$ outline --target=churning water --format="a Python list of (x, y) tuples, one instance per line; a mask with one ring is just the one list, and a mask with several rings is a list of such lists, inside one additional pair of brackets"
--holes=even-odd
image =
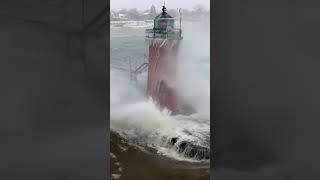
[[(209, 179), (209, 158), (210, 136), (210, 65), (209, 24), (195, 23), (191, 24), (183, 23), (183, 31), (184, 39), (181, 45), (179, 59), (179, 69), (177, 69), (179, 75), (178, 88), (179, 98), (182, 102), (191, 106), (195, 109), (195, 113), (188, 115), (172, 115), (166, 110), (160, 111), (156, 104), (150, 99), (145, 98), (146, 74), (142, 74), (138, 76), (138, 84), (135, 84), (130, 81), (130, 76), (129, 69), (135, 67), (144, 62), (144, 55), (147, 49), (147, 43), (144, 38), (144, 29), (124, 30), (119, 29), (111, 32), (111, 90), (110, 98), (111, 134), (112, 179), (161, 179), (166, 176), (169, 179), (190, 179)], [(146, 170), (141, 174), (135, 175), (141, 168)], [(160, 171), (162, 175), (157, 175)]]

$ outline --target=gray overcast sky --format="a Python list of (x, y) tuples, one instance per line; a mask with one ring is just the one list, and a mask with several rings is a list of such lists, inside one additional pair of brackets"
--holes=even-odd
[[(150, 8), (153, 3), (156, 7), (158, 12), (161, 11), (161, 8), (163, 4), (164, 0), (110, 0), (110, 5), (112, 10), (119, 10), (123, 8), (129, 9), (132, 8), (136, 8), (139, 10), (146, 10)], [(166, 7), (169, 9), (184, 8), (188, 9), (192, 9), (195, 5), (200, 4), (205, 5), (206, 9), (210, 9), (210, 0), (166, 0)]]

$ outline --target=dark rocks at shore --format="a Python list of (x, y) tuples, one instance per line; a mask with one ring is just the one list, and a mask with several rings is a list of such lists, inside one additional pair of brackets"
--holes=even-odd
[(192, 142), (184, 141), (183, 141), (178, 144), (176, 144), (178, 140), (177, 136), (173, 138), (171, 138), (170, 143), (173, 146), (177, 147), (179, 153), (183, 154), (185, 157), (198, 160), (209, 160), (210, 158), (210, 150), (209, 148), (193, 144)]

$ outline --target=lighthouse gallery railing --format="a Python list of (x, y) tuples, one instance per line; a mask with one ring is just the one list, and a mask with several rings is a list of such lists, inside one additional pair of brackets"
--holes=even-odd
[(170, 39), (182, 39), (181, 32), (181, 30), (179, 29), (169, 29), (165, 30), (161, 29), (146, 29), (146, 38), (151, 38), (149, 39), (153, 38)]

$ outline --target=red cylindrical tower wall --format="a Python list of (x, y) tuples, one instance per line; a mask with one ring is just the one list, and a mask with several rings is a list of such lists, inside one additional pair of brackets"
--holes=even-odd
[(178, 45), (178, 42), (169, 41), (163, 42), (166, 40), (159, 41), (151, 40), (149, 47), (149, 53), (148, 72), (147, 95), (152, 97), (159, 104), (161, 108), (166, 108), (172, 111), (177, 111), (177, 97), (175, 85), (176, 80), (177, 64), (177, 59), (176, 52), (177, 48), (174, 47)]

